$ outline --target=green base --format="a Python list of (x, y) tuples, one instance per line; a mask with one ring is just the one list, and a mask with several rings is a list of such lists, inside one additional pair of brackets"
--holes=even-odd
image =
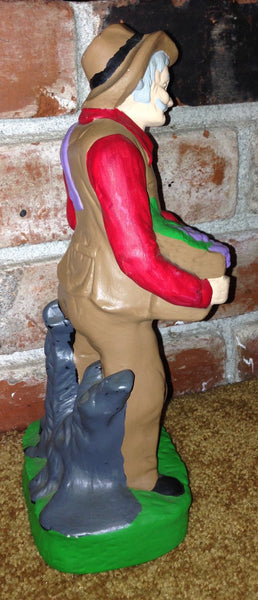
[[(156, 558), (168, 552), (177, 546), (184, 538), (186, 534), (188, 521), (188, 510), (191, 502), (191, 498), (186, 470), (167, 433), (163, 428), (160, 441), (158, 455), (158, 468), (160, 473), (176, 477), (185, 485), (185, 494), (179, 497), (163, 496), (154, 492), (132, 491), (142, 506), (142, 510), (133, 523), (126, 528), (108, 533), (83, 536), (78, 538), (65, 536), (53, 530), (47, 531), (40, 526), (39, 519), (40, 512), (49, 501), (51, 496), (40, 499), (33, 504), (30, 499), (29, 488), (29, 481), (41, 470), (45, 463), (45, 459), (25, 457), (25, 462), (23, 472), (23, 484), (24, 494), (28, 509), (31, 529), (39, 553), (50, 566), (60, 571), (78, 574), (99, 572), (136, 565)], [(35, 446), (39, 440), (39, 421), (31, 424), (26, 430), (23, 440), (24, 450), (29, 446)]]

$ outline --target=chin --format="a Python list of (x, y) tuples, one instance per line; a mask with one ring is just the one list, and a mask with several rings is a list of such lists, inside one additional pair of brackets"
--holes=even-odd
[(164, 113), (163, 112), (159, 115), (156, 116), (158, 117), (154, 120), (153, 121), (152, 126), (160, 126), (164, 125), (166, 118)]
[(164, 112), (160, 110), (155, 110), (155, 113), (153, 110), (151, 115), (150, 113), (148, 116), (150, 118), (146, 118), (145, 125), (145, 127), (158, 127), (164, 125), (164, 124), (166, 120), (166, 116)]

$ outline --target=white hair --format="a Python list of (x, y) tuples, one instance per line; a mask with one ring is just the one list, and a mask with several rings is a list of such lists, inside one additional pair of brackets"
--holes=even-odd
[(132, 93), (133, 98), (136, 102), (149, 103), (150, 99), (151, 86), (155, 78), (155, 73), (157, 69), (160, 73), (163, 71), (164, 67), (169, 65), (169, 58), (167, 54), (163, 51), (158, 51), (152, 55), (146, 70), (142, 78), (138, 83), (136, 87)]

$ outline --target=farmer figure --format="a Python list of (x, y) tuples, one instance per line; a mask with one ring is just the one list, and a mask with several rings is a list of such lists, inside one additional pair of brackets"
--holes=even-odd
[(162, 494), (180, 495), (184, 491), (177, 479), (162, 476), (157, 470), (157, 448), (159, 437), (160, 420), (165, 394), (165, 376), (152, 323), (153, 319), (196, 321), (205, 317), (213, 304), (225, 303), (228, 295), (229, 279), (224, 275), (228, 257), (227, 248), (177, 221), (173, 214), (160, 211), (156, 180), (152, 167), (152, 142), (145, 132), (146, 127), (164, 125), (165, 111), (173, 105), (167, 91), (169, 76), (168, 67), (176, 61), (178, 53), (174, 42), (161, 31), (144, 35), (135, 33), (120, 23), (108, 27), (94, 39), (83, 55), (82, 64), (92, 89), (83, 105), (79, 122), (68, 131), (63, 143), (61, 157), (69, 197), (68, 214), (70, 222), (75, 229), (71, 242), (58, 267), (59, 287), (59, 301), (62, 311), (71, 322), (76, 331), (74, 354), (80, 381), (87, 366), (100, 358), (104, 377), (124, 369), (131, 369), (135, 375), (135, 384), (127, 404), (124, 438), (122, 448), (127, 485), (135, 489), (154, 490)]

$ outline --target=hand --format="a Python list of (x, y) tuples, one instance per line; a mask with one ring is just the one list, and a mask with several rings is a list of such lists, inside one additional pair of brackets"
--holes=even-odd
[(224, 275), (220, 277), (208, 279), (209, 282), (212, 288), (212, 296), (211, 303), (212, 305), (221, 304), (225, 303), (228, 297), (229, 290), (230, 278)]

